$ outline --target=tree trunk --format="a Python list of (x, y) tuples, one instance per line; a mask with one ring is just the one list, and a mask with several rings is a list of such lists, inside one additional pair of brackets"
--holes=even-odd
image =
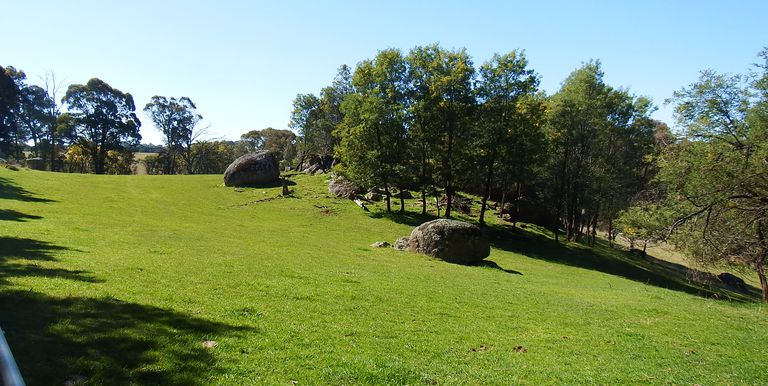
[(385, 185), (384, 189), (385, 193), (386, 205), (386, 212), (389, 213), (391, 212), (391, 194), (387, 185)]
[(503, 216), (503, 210), (505, 202), (506, 196), (506, 188), (503, 183), (502, 186), (502, 194), (500, 203), (497, 211), (497, 215), (502, 216)]
[(104, 163), (103, 159), (101, 155), (102, 152), (100, 147), (96, 146), (92, 146), (91, 151), (93, 167), (93, 172), (96, 174), (103, 174), (103, 168)]
[(614, 247), (614, 241), (613, 234), (614, 230), (613, 229), (613, 225), (612, 218), (609, 217), (608, 228), (608, 236), (610, 249)]
[(575, 237), (577, 229), (577, 208), (576, 183), (570, 193), (568, 209), (568, 224), (566, 237), (568, 241), (573, 241)]
[(403, 188), (402, 184), (399, 184), (398, 187), (400, 194), (400, 208), (399, 212), (402, 213), (406, 212), (405, 211), (405, 206), (404, 199)]
[(454, 128), (452, 124), (448, 122), (448, 141), (444, 167), (446, 168), (445, 185), (446, 201), (445, 218), (451, 218), (453, 191), (452, 157), (454, 137)]
[(187, 174), (194, 174), (192, 151), (191, 147), (192, 142), (188, 143), (185, 149), (186, 159), (185, 159), (187, 171)]
[(515, 228), (519, 218), (520, 206), (520, 202), (522, 198), (521, 189), (521, 185), (523, 185), (519, 182), (516, 182), (517, 191), (516, 195), (514, 208), (514, 212), (511, 216), (512, 220), (512, 226)]
[(495, 150), (492, 154), (487, 167), (485, 186), (483, 198), (482, 197), (481, 209), (478, 221), (480, 225), (485, 225), (484, 216), (485, 214), (487, 201), (490, 194), (491, 185), (493, 177), (493, 167), (495, 155)]
[(554, 233), (555, 241), (559, 243), (559, 227), (561, 211), (560, 205), (558, 203), (556, 211), (554, 224), (553, 229), (554, 227)]
[(563, 208), (562, 208), (564, 199), (563, 195), (565, 190), (566, 183), (565, 182), (567, 166), (567, 161), (569, 153), (567, 146), (564, 151), (563, 160), (560, 175), (560, 180), (558, 186), (556, 197), (556, 212), (554, 224), (554, 229), (555, 241), (558, 242), (559, 240), (559, 231), (560, 221), (562, 214)]
[(763, 221), (759, 221), (755, 224), (756, 226), (757, 236), (758, 242), (762, 250), (760, 259), (757, 260), (755, 266), (757, 272), (760, 280), (763, 298), (763, 302), (768, 303), (768, 281), (766, 281), (765, 264), (766, 260), (768, 260), (768, 245), (766, 245), (766, 240), (765, 236), (763, 232)]
[(760, 281), (762, 292), (762, 299), (764, 303), (768, 303), (768, 281), (766, 280), (766, 276), (764, 264), (762, 261), (757, 263), (757, 271)]
[(422, 141), (420, 146), (421, 146), (421, 183), (421, 191), (422, 211), (422, 215), (427, 214), (426, 191), (428, 180), (427, 175), (428, 177), (428, 144), (426, 141)]
[(591, 241), (590, 244), (591, 248), (595, 246), (597, 233), (596, 228), (598, 224), (599, 215), (600, 211), (600, 202), (598, 201), (592, 221)]
[(452, 200), (453, 193), (451, 188), (447, 187), (446, 188), (446, 201), (445, 218), (451, 218)]
[(300, 172), (303, 171), (303, 166), (305, 159), (306, 155), (306, 151), (302, 151), (297, 165), (295, 169)]

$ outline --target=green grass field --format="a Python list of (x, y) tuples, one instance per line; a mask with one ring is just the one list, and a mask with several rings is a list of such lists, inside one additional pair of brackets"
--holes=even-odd
[[(532, 226), (516, 233), (499, 225), (493, 226), (493, 249), (486, 265), (471, 267), (449, 264), (420, 255), (368, 247), (372, 242), (406, 236), (422, 219), (414, 206), (406, 215), (367, 214), (348, 200), (329, 198), (322, 176), (294, 176), (293, 197), (279, 198), (280, 188), (224, 188), (220, 176), (107, 176), (63, 174), (0, 168), (0, 322), (28, 385), (59, 385), (68, 381), (90, 384), (518, 384), (768, 384), (768, 309), (749, 296), (698, 287), (660, 265), (599, 245), (593, 250), (577, 245), (556, 245), (546, 232)], [(219, 343), (215, 348), (202, 346), (208, 340)]]

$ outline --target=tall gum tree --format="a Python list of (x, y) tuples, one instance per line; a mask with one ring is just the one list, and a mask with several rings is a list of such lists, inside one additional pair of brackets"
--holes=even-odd
[[(477, 146), (477, 151), (484, 169), (483, 194), (479, 219), (479, 224), (484, 224), (486, 206), (494, 180), (494, 173), (502, 156), (525, 152), (525, 148), (516, 145), (518, 136), (522, 130), (523, 111), (518, 111), (518, 104), (521, 98), (535, 93), (539, 82), (538, 76), (529, 68), (527, 59), (522, 51), (513, 51), (503, 56), (496, 54), (487, 62), (480, 67), (479, 78), (475, 88), (480, 104), (477, 130), (474, 136)], [(523, 163), (519, 163), (517, 167), (523, 167)]]
[(109, 150), (120, 149), (123, 143), (138, 144), (141, 138), (139, 132), (140, 122), (135, 113), (135, 105), (132, 95), (113, 88), (105, 82), (97, 78), (92, 78), (85, 85), (75, 84), (69, 86), (61, 102), (66, 104), (70, 113), (74, 120), (78, 136), (82, 139), (89, 155), (93, 161), (93, 171), (97, 174), (105, 174), (105, 160)]
[(428, 151), (435, 161), (434, 166), (430, 168), (436, 176), (435, 182), (444, 188), (446, 197), (445, 217), (450, 218), (452, 210), (452, 200), (455, 193), (457, 177), (462, 175), (461, 161), (466, 159), (463, 153), (468, 151), (468, 144), (471, 138), (470, 123), (476, 100), (472, 89), (475, 73), (472, 61), (465, 49), (450, 51), (434, 45), (413, 48), (406, 59), (410, 67), (409, 76), (413, 89), (413, 97), (415, 101), (413, 107), (413, 118), (418, 131), (416, 137), (423, 141), (429, 140)]
[(652, 107), (648, 99), (635, 97), (625, 90), (615, 89), (603, 81), (604, 75), (599, 62), (592, 61), (573, 72), (564, 82), (561, 88), (551, 99), (548, 114), (547, 132), (549, 144), (552, 200), (555, 217), (553, 222), (556, 239), (559, 239), (559, 226), (564, 224), (567, 239), (572, 240), (584, 233), (585, 226), (593, 242), (601, 213), (610, 218), (629, 203), (629, 199), (643, 188), (643, 180), (638, 178), (638, 174), (647, 169), (645, 164), (646, 156), (652, 152), (653, 137), (655, 124), (649, 117)]
[(201, 115), (197, 113), (197, 108), (190, 98), (186, 97), (174, 98), (167, 98), (163, 96), (153, 96), (148, 104), (144, 107), (144, 111), (150, 118), (158, 130), (162, 132), (168, 154), (164, 172), (168, 174), (177, 174), (177, 156), (182, 156), (187, 166), (187, 173), (192, 174), (191, 147), (195, 134), (195, 128), (202, 119)]
[[(387, 212), (391, 211), (391, 195), (390, 186), (395, 185), (402, 191), (407, 180), (408, 172), (405, 167), (406, 155), (406, 138), (408, 133), (407, 112), (408, 97), (407, 72), (407, 65), (400, 50), (388, 49), (379, 52), (374, 59), (361, 62), (356, 69), (352, 79), (355, 91), (347, 97), (343, 104), (344, 120), (336, 134), (341, 141), (336, 153), (344, 165), (344, 172), (354, 181), (368, 188), (378, 186), (384, 189)], [(404, 211), (404, 197), (400, 194), (400, 209)]]

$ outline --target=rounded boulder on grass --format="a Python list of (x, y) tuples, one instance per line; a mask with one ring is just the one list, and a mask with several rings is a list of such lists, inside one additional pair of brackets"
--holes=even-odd
[(437, 219), (422, 224), (414, 229), (409, 238), (408, 250), (413, 252), (422, 253), (453, 263), (469, 265), (476, 264), (490, 255), (490, 244), (488, 239), (481, 229), (475, 225), (456, 220), (444, 219)]
[(224, 174), (224, 180), (225, 186), (261, 186), (274, 184), (278, 182), (279, 178), (279, 166), (274, 156), (267, 151), (261, 151), (247, 154), (238, 158), (229, 165)]

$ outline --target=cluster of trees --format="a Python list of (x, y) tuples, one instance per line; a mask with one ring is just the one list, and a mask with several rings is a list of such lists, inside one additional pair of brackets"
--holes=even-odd
[(26, 84), (26, 73), (11, 66), (5, 67), (0, 66), (0, 158), (9, 157), (22, 160), (27, 141), (33, 141), (32, 151), (36, 156), (54, 159), (58, 153), (56, 148), (62, 145), (64, 137), (71, 127), (72, 117), (67, 114), (60, 114), (60, 106), (57, 102), (55, 96), (60, 87), (52, 73), (45, 77), (43, 87), (39, 86)]
[[(141, 123), (135, 113), (135, 107), (132, 95), (113, 88), (96, 77), (85, 84), (69, 85), (61, 101), (56, 100), (61, 87), (52, 73), (45, 78), (43, 87), (26, 84), (26, 73), (11, 66), (5, 68), (0, 68), (0, 155), (20, 160), (25, 158), (23, 152), (28, 142), (32, 142), (31, 151), (33, 156), (41, 157), (51, 170), (92, 171), (99, 174), (125, 172), (126, 165), (130, 165), (131, 154), (125, 147), (138, 144), (140, 140), (139, 129)], [(66, 106), (66, 111), (62, 111), (62, 106)]]
[[(669, 131), (666, 126), (649, 118), (653, 108), (649, 100), (605, 84), (599, 61), (590, 62), (575, 70), (564, 82), (556, 94), (548, 96), (539, 90), (539, 78), (521, 50), (498, 55), (476, 68), (466, 50), (447, 50), (437, 45), (412, 48), (407, 54), (395, 49), (381, 50), (375, 58), (360, 62), (353, 71), (344, 65), (332, 85), (322, 90), (320, 96), (300, 95), (295, 99), (291, 122), (300, 135), (299, 146), (300, 159), (312, 153), (323, 159), (338, 160), (336, 171), (366, 188), (380, 187), (385, 193), (387, 210), (391, 210), (391, 189), (420, 191), (423, 213), (430, 195), (442, 197), (446, 218), (452, 215), (454, 194), (461, 189), (482, 196), (480, 223), (485, 221), (487, 200), (510, 200), (516, 210), (523, 201), (533, 202), (550, 216), (554, 230), (564, 229), (569, 241), (587, 233), (594, 240), (598, 226), (610, 222), (653, 177), (653, 159), (660, 153), (659, 132)], [(401, 194), (400, 210), (404, 210)]]

